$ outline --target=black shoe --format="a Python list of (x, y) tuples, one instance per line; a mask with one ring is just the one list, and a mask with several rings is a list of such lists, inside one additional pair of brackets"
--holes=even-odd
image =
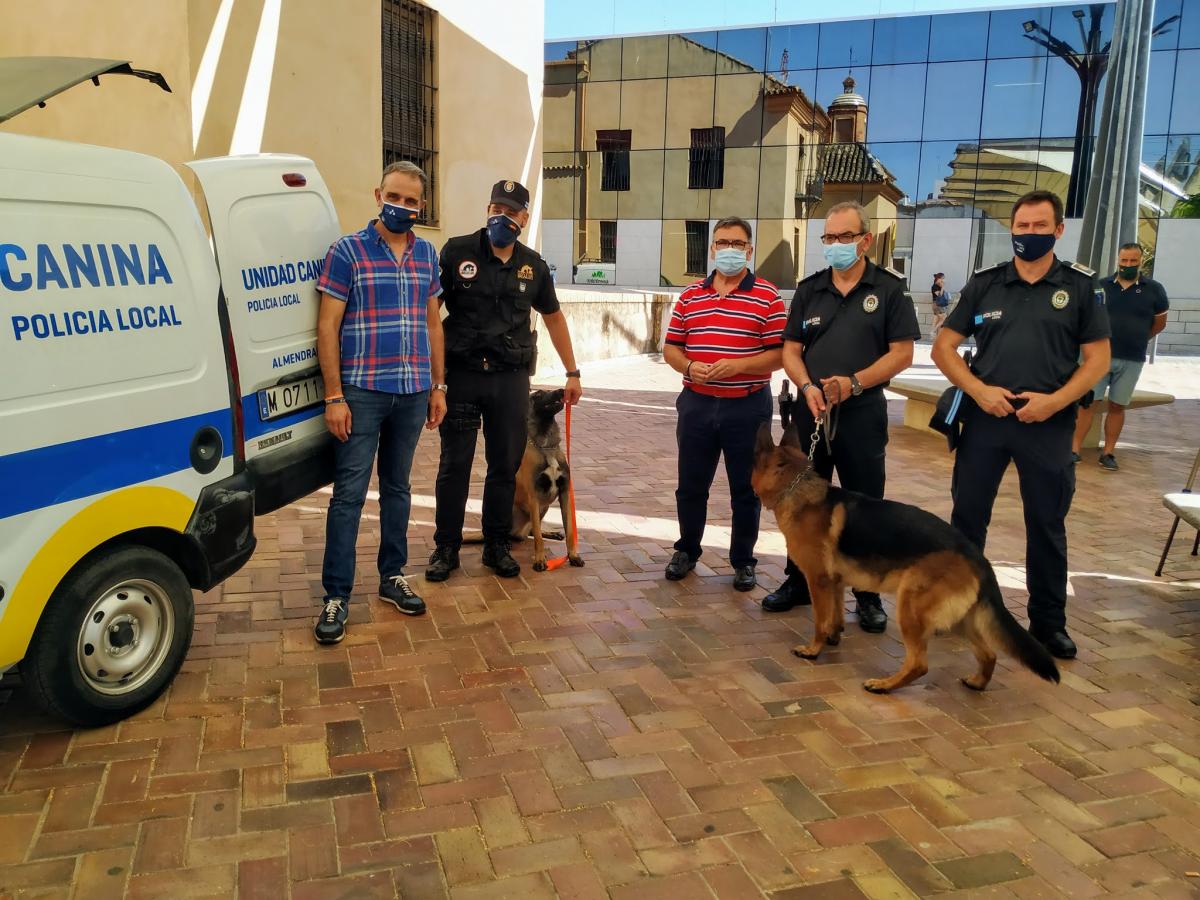
[(315, 624), (314, 633), (317, 642), (321, 644), (334, 644), (342, 641), (346, 634), (345, 624), (348, 618), (348, 601), (343, 597), (328, 598)]
[(887, 617), (878, 598), (870, 598), (866, 599), (857, 599), (856, 610), (860, 626), (863, 631), (870, 633), (883, 633), (886, 629)]
[(1072, 451), (1071, 456), (1071, 460), (1072, 464), (1078, 464), (1082, 459), (1081, 455), (1077, 452)]
[(385, 578), (380, 585), (379, 591), (380, 599), (392, 604), (403, 614), (413, 616), (425, 614), (426, 605), (420, 596), (415, 593), (408, 584), (403, 574)]
[(747, 592), (753, 589), (757, 585), (755, 567), (750, 565), (737, 568), (732, 582), (734, 589), (740, 592)]
[(426, 580), (432, 582), (442, 582), (447, 580), (452, 571), (459, 568), (459, 554), (457, 549), (448, 547), (437, 547), (430, 557), (429, 562), (424, 574)]
[(1042, 644), (1053, 657), (1066, 660), (1073, 659), (1077, 656), (1077, 646), (1064, 629), (1053, 629), (1039, 630), (1031, 629), (1032, 636)]
[(1114, 455), (1107, 453), (1100, 455), (1098, 462), (1099, 466), (1105, 470), (1114, 472), (1119, 470), (1119, 467)]
[(808, 591), (807, 583), (802, 576), (788, 576), (776, 591), (769, 594), (762, 600), (762, 609), (767, 612), (785, 612), (796, 606), (811, 605), (811, 598)]
[(691, 559), (685, 551), (675, 551), (665, 569), (665, 575), (668, 580), (679, 580), (685, 577), (688, 573), (694, 569), (696, 565), (696, 561)]
[(517, 576), (520, 572), (520, 566), (511, 555), (507, 541), (492, 543), (485, 546), (482, 557), (483, 564), (493, 569), (498, 576), (508, 578)]

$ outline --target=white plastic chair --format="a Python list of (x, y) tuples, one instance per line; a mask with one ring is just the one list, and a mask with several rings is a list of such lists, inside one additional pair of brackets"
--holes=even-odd
[(1200, 467), (1200, 451), (1198, 451), (1185, 486), (1181, 492), (1164, 494), (1162, 501), (1164, 506), (1174, 513), (1175, 518), (1169, 534), (1155, 576), (1161, 576), (1168, 553), (1181, 520), (1198, 530), (1191, 553), (1194, 557), (1200, 549), (1200, 495), (1192, 492)]

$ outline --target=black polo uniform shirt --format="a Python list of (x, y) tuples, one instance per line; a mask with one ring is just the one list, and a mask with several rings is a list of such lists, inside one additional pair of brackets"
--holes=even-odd
[[(913, 302), (905, 292), (903, 278), (867, 259), (863, 275), (853, 291), (845, 297), (833, 286), (831, 269), (824, 269), (800, 281), (796, 287), (783, 337), (804, 344), (803, 360), (813, 382), (819, 387), (821, 378), (851, 375), (868, 367), (889, 351), (889, 343), (920, 338), (920, 331)], [(845, 398), (845, 403), (856, 403), (881, 394), (886, 384), (867, 388), (859, 398)]]
[(448, 314), (444, 322), (446, 368), (480, 371), (511, 371), (527, 367), (533, 358), (534, 342), (530, 319), (531, 308), (547, 315), (560, 309), (548, 266), (540, 255), (520, 242), (515, 243), (511, 257), (506, 263), (495, 257), (485, 228), (471, 234), (450, 239), (443, 248), (439, 259), (444, 304)]
[(1113, 358), (1144, 363), (1154, 317), (1169, 310), (1169, 303), (1164, 288), (1155, 280), (1142, 276), (1128, 288), (1123, 288), (1116, 280), (1115, 274), (1100, 281), (1106, 297), (1106, 305), (1111, 327), (1111, 350)]
[(978, 349), (971, 365), (973, 373), (986, 384), (1005, 388), (1012, 392), (1052, 393), (1066, 384), (1078, 366), (1081, 345), (1109, 337), (1109, 324), (1103, 293), (1090, 269), (1078, 264), (1064, 263), (1056, 258), (1046, 276), (1033, 285), (1021, 280), (1013, 260), (976, 272), (963, 289), (959, 302), (944, 324), (954, 332), (973, 337)]

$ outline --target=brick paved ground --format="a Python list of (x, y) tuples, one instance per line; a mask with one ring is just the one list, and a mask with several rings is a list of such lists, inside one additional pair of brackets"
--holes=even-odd
[[(655, 361), (590, 366), (589, 397), (576, 418), (575, 470), (587, 566), (501, 582), (482, 569), (476, 548), (448, 584), (428, 587), (429, 616), (407, 621), (363, 591), (355, 596), (350, 637), (338, 647), (315, 648), (309, 631), (320, 589), (324, 494), (259, 521), (259, 551), (243, 571), (200, 601), (194, 648), (168, 695), (141, 716), (113, 728), (73, 733), (33, 712), (15, 677), (0, 690), (0, 896), (45, 897), (436, 898), (799, 898), (1196, 896), (1200, 869), (1200, 565), (1183, 538), (1160, 581), (1151, 576), (1168, 522), (1157, 495), (1182, 483), (1200, 427), (1196, 368), (1157, 367), (1154, 376), (1187, 400), (1131, 415), (1119, 476), (1084, 462), (1071, 522), (1071, 627), (1081, 651), (1056, 688), (1003, 661), (988, 692), (977, 696), (956, 682), (974, 667), (969, 651), (951, 638), (935, 642), (930, 675), (893, 697), (866, 695), (859, 682), (894, 669), (902, 651), (895, 630), (872, 637), (853, 629), (815, 665), (787, 652), (812, 627), (806, 610), (774, 617), (728, 587), (726, 492), (715, 490), (710, 545), (695, 576), (671, 585), (660, 577), (673, 538), (673, 375)], [(937, 440), (896, 426), (889, 452), (890, 494), (947, 515), (950, 458)], [(997, 505), (990, 551), (1011, 604), (1023, 604), (1020, 517), (1011, 480)], [(413, 558), (429, 552), (436, 437), (423, 439), (415, 474)], [(778, 583), (782, 545), (768, 516), (760, 569), (764, 584)], [(379, 521), (373, 501), (358, 549), (369, 588)]]

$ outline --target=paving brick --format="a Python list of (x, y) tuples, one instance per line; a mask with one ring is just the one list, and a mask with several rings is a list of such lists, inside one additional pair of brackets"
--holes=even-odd
[(457, 828), (441, 832), (434, 836), (448, 883), (452, 886), (489, 880), (495, 877), (489, 859), (488, 854), (479, 834), (474, 828)]
[(936, 866), (948, 880), (958, 888), (975, 889), (1027, 877), (1032, 872), (1016, 855), (1009, 851), (1000, 851), (971, 857), (937, 863)]

